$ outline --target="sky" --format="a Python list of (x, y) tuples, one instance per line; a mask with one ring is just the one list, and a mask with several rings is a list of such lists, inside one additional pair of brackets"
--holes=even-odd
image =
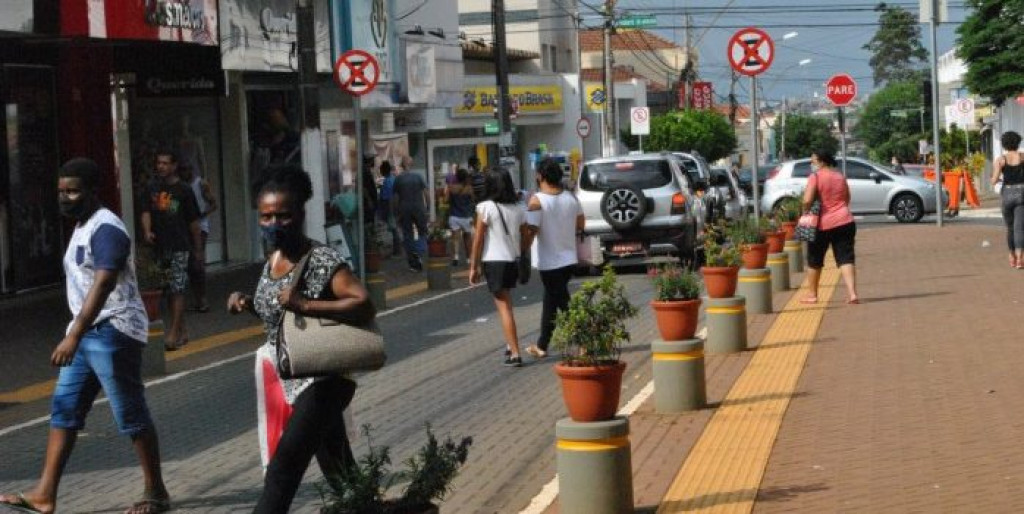
[[(758, 77), (760, 97), (773, 102), (786, 98), (807, 97), (822, 93), (822, 84), (834, 73), (848, 73), (858, 82), (858, 97), (866, 96), (873, 88), (869, 52), (860, 48), (871, 39), (876, 31), (879, 13), (872, 11), (878, 2), (870, 0), (619, 0), (617, 10), (638, 14), (655, 14), (659, 28), (653, 30), (663, 37), (683, 45), (685, 41), (685, 12), (690, 12), (694, 29), (691, 36), (699, 53), (699, 72), (701, 79), (713, 82), (716, 95), (728, 95), (730, 72), (726, 49), (730, 38), (738, 29), (749, 26), (761, 28), (775, 40), (775, 57), (769, 69)], [(955, 29), (967, 15), (963, 0), (949, 0), (948, 23), (940, 24), (938, 31), (939, 56), (953, 48), (956, 38)], [(583, 0), (580, 9), (585, 25), (594, 25), (596, 13), (586, 6), (601, 7), (601, 0)], [(737, 83), (737, 96), (741, 102), (749, 101), (749, 78), (743, 77)], [(896, 0), (887, 3), (905, 8), (918, 17), (919, 0)], [(922, 42), (926, 49), (930, 48), (929, 26), (922, 23)], [(795, 36), (783, 40), (783, 36), (794, 32)], [(809, 63), (800, 65), (807, 58)]]

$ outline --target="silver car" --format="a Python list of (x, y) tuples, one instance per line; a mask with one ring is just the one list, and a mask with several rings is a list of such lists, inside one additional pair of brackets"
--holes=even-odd
[[(901, 223), (918, 222), (925, 214), (936, 213), (935, 184), (921, 178), (896, 174), (883, 165), (856, 158), (850, 158), (846, 160), (847, 172), (847, 181), (850, 191), (850, 208), (854, 215), (871, 214), (891, 214)], [(801, 197), (812, 169), (809, 158), (783, 162), (769, 174), (765, 182), (760, 203), (763, 212), (772, 212), (785, 197)], [(948, 199), (948, 193), (942, 189), (942, 206)], [(842, 159), (836, 169), (842, 169)]]
[(693, 258), (698, 235), (703, 229), (703, 220), (696, 213), (702, 208), (676, 158), (665, 152), (595, 159), (585, 162), (575, 190), (585, 215), (585, 233), (598, 238), (606, 259), (616, 259), (642, 262), (655, 255), (676, 255), (686, 262)]

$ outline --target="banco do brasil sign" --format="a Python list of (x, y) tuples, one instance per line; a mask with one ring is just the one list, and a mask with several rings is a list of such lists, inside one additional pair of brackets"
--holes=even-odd
[[(519, 115), (560, 113), (562, 109), (562, 88), (558, 85), (511, 85), (509, 95), (519, 102)], [(464, 87), (461, 104), (453, 110), (452, 115), (456, 117), (483, 116), (492, 116), (494, 105), (498, 99), (497, 88), (494, 86)]]

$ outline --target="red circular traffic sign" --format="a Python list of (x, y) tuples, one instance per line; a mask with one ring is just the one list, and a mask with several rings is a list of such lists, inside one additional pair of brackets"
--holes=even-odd
[(336, 84), (344, 91), (355, 96), (361, 96), (373, 90), (380, 79), (380, 65), (372, 55), (365, 51), (356, 49), (344, 52), (336, 61), (333, 74)]
[(742, 74), (749, 76), (755, 76), (767, 70), (770, 66), (774, 58), (774, 42), (766, 32), (754, 27), (750, 27), (737, 31), (730, 40), (727, 49), (729, 62), (733, 69)]
[(578, 134), (581, 138), (586, 138), (590, 135), (591, 129), (591, 125), (589, 119), (585, 117), (581, 117), (578, 121), (576, 125), (576, 130)]
[(857, 95), (857, 85), (855, 80), (848, 74), (836, 74), (830, 78), (826, 84), (826, 96), (835, 106), (840, 107), (849, 105)]

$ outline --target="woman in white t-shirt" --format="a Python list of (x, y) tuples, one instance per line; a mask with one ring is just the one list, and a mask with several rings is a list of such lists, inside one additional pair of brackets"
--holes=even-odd
[(518, 267), (516, 262), (521, 254), (526, 229), (524, 212), (517, 202), (518, 198), (509, 172), (504, 169), (495, 169), (485, 173), (485, 200), (477, 204), (476, 219), (470, 263), (470, 283), (475, 285), (484, 278), (493, 297), (502, 324), (507, 345), (504, 365), (516, 367), (521, 366), (521, 358), (519, 354), (518, 338), (510, 292), (518, 280)]

